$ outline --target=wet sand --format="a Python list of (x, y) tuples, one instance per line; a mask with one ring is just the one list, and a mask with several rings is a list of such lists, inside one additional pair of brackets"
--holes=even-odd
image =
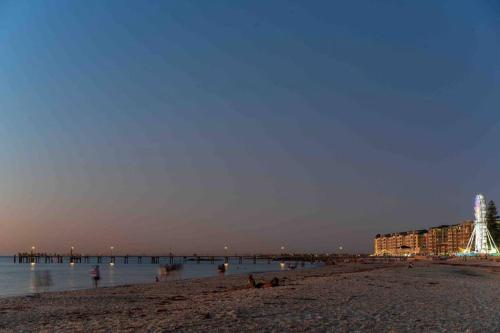
[(283, 286), (263, 289), (248, 289), (246, 276), (230, 276), (77, 291), (46, 293), (35, 296), (0, 299), (0, 331), (87, 332), (91, 331), (104, 332), (116, 331), (137, 332), (302, 332), (306, 331), (319, 332), (496, 332), (500, 331), (500, 272), (498, 264), (487, 267), (473, 267), (470, 262), (448, 262), (458, 266), (424, 261), (415, 263), (414, 268), (409, 269), (406, 264), (343, 264), (302, 271), (256, 274), (257, 281), (269, 280), (276, 275), (281, 279)]

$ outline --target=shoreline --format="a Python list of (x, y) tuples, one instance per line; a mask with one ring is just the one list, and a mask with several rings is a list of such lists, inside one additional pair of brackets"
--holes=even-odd
[(254, 275), (257, 281), (268, 281), (276, 275), (280, 280), (280, 287), (257, 289), (247, 288), (246, 274), (192, 279), (81, 290), (42, 293), (38, 296), (19, 296), (0, 299), (0, 331), (60, 331), (64, 332), (83, 331), (163, 332), (176, 331), (186, 332), (309, 331), (374, 331), (378, 332), (397, 331), (454, 331), (487, 332), (500, 330), (500, 314), (496, 309), (498, 302), (496, 297), (500, 292), (500, 273), (489, 266), (449, 265), (428, 261), (415, 261), (412, 269), (408, 269), (408, 263), (348, 263), (296, 271), (267, 272)]
[[(176, 284), (186, 282), (187, 285), (191, 282), (206, 281), (214, 280), (221, 281), (227, 280), (233, 278), (240, 279), (244, 278), (246, 280), (249, 274), (260, 277), (265, 276), (283, 275), (286, 277), (290, 273), (303, 273), (307, 271), (313, 271), (320, 270), (326, 267), (326, 265), (323, 266), (306, 268), (298, 270), (255, 271), (249, 273), (247, 272), (236, 273), (225, 275), (198, 277), (193, 277), (174, 279), (165, 281), (155, 282), (129, 283), (111, 286), (103, 286), (96, 288), (91, 287), (68, 290), (52, 290), (40, 292), (32, 292), (27, 294), (7, 296), (0, 296), (0, 306), (2, 301), (2, 300), (24, 298), (32, 298), (55, 295), (56, 296), (71, 293), (86, 293), (98, 292), (101, 290), (148, 287), (159, 286), (164, 286), (175, 283)], [(363, 269), (358, 270), (355, 272), (362, 272), (377, 269), (388, 268), (379, 264), (380, 267), (363, 270)], [(337, 274), (345, 274), (348, 272), (338, 272)], [(311, 277), (306, 274), (303, 276), (306, 278)], [(346, 265), (344, 264), (337, 264), (337, 266)], [(317, 277), (314, 273), (312, 276)], [(244, 289), (249, 289), (245, 287)]]
[[(0, 298), (31, 295), (44, 291), (69, 291), (84, 290), (93, 288), (93, 282), (89, 273), (95, 264), (91, 263), (84, 263), (72, 265), (53, 263), (32, 265), (14, 264), (3, 259), (0, 263)], [(100, 287), (105, 287), (147, 283), (152, 283), (159, 274), (159, 264), (140, 264), (135, 263), (127, 264), (121, 263), (114, 266), (104, 264), (100, 265), (101, 273)], [(203, 263), (199, 264), (188, 263), (184, 265), (182, 270), (173, 272), (168, 276), (168, 280), (177, 279), (186, 279), (215, 276), (219, 274), (217, 265)], [(252, 263), (231, 263), (225, 273), (229, 275), (250, 272), (258, 272), (277, 271), (284, 269), (277, 262), (267, 263), (262, 262)], [(300, 266), (296, 269), (308, 269), (322, 265), (319, 263), (306, 263), (304, 267)], [(49, 288), (43, 287), (45, 281), (49, 281)], [(47, 275), (50, 280), (46, 280)]]

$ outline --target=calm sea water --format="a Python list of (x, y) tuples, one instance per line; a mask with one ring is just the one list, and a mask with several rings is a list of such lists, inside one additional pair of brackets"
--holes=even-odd
[[(72, 265), (68, 263), (58, 264), (51, 264), (39, 263), (35, 265), (13, 263), (12, 257), (0, 257), (0, 297), (23, 295), (31, 294), (36, 292), (36, 276), (44, 275), (43, 271), (49, 271), (53, 283), (47, 290), (52, 291), (74, 290), (92, 288), (92, 282), (89, 271), (98, 263), (80, 263)], [(143, 258), (143, 264), (136, 263), (134, 258), (130, 258), (128, 264), (124, 264), (118, 261), (113, 267), (106, 263), (99, 264), (101, 276), (99, 286), (113, 286), (137, 283), (154, 282), (158, 272), (159, 265), (147, 263), (147, 258)], [(219, 274), (216, 267), (223, 262), (217, 260), (215, 264), (203, 261), (199, 263), (188, 261), (184, 265), (182, 270), (171, 275), (169, 279), (184, 279), (215, 276)], [(228, 268), (225, 274), (239, 274), (287, 270), (287, 265), (283, 266), (278, 262), (258, 261), (255, 265), (251, 260), (239, 265), (237, 259), (229, 262)], [(297, 269), (317, 267), (317, 264), (306, 263), (303, 267), (298, 265)], [(159, 264), (167, 264), (169, 259), (165, 259)]]

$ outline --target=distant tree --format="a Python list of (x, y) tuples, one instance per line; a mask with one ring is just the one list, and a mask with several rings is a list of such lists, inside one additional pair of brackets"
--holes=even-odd
[(495, 204), (494, 201), (489, 201), (486, 212), (486, 220), (488, 229), (490, 232), (497, 246), (500, 246), (500, 226), (498, 222), (499, 216), (498, 217), (498, 212)]

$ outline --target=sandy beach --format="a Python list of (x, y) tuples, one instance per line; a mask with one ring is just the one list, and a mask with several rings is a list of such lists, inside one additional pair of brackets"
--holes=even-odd
[(167, 332), (173, 331), (188, 332), (305, 332), (410, 332), (500, 332), (500, 268), (497, 263), (486, 266), (458, 261), (445, 264), (423, 261), (417, 262), (411, 270), (406, 263), (386, 264), (340, 264), (309, 270), (259, 274), (254, 275), (258, 281), (267, 281), (277, 275), (283, 285), (275, 288), (247, 289), (247, 276), (232, 276), (209, 278), (67, 292), (54, 292), (31, 296), (0, 299), (0, 331), (5, 332), (18, 331), (67, 332), (82, 331)]

